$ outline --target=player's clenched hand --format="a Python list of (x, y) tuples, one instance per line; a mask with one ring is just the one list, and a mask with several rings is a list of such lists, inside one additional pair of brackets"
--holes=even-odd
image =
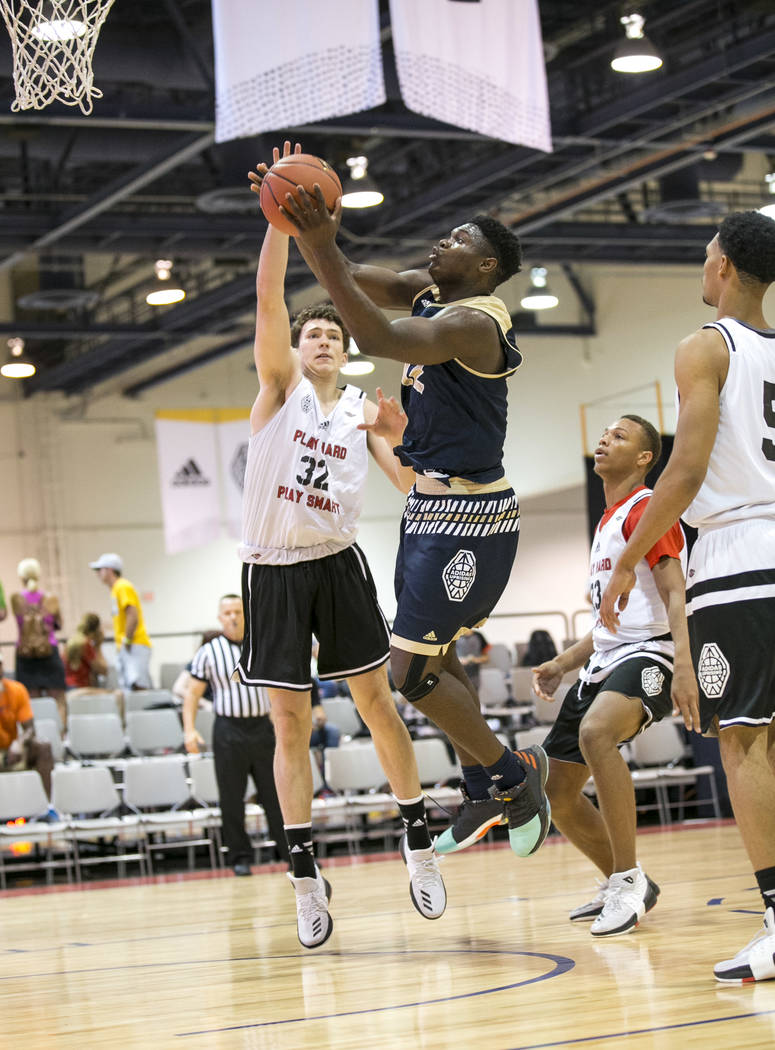
[[(256, 165), (256, 170), (248, 172), (248, 178), (251, 184), (250, 187), (251, 191), (260, 194), (261, 187), (264, 176), (269, 169), (269, 166), (265, 162), (261, 162)], [(291, 145), (290, 141), (286, 140), (283, 145), (282, 157), (286, 157), (291, 155)], [(273, 147), (273, 163), (277, 163), (280, 158), (280, 152), (279, 147)], [(299, 154), (303, 151), (300, 143), (296, 143), (293, 149), (293, 154)]]
[(671, 690), (671, 697), (674, 709), (673, 713), (681, 715), (687, 730), (701, 732), (697, 680), (691, 663), (687, 662), (680, 665), (676, 663), (674, 667)]
[(552, 659), (532, 668), (533, 674), (533, 688), (536, 694), (542, 699), (551, 703), (554, 699), (554, 694), (560, 683), (564, 673), (562, 668), (556, 659)]
[(599, 618), (603, 625), (612, 633), (616, 633), (619, 623), (619, 614), (627, 605), (630, 592), (636, 584), (636, 572), (621, 566), (620, 561), (615, 567), (611, 577), (602, 597), (599, 612)]

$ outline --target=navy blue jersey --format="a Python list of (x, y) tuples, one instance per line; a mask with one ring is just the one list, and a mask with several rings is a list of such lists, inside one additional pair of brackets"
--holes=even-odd
[(455, 358), (440, 364), (404, 364), (401, 398), (408, 420), (402, 443), (394, 450), (402, 463), (413, 468), (416, 473), (446, 481), (454, 476), (484, 484), (504, 477), (502, 462), (507, 419), (507, 379), (521, 365), (522, 357), (516, 346), (509, 313), (501, 299), (488, 295), (473, 297), (446, 304), (436, 302), (437, 289), (433, 286), (417, 294), (412, 307), (412, 316), (432, 317), (449, 306), (461, 306), (482, 311), (493, 318), (503, 347), (503, 370), (494, 374), (479, 373)]

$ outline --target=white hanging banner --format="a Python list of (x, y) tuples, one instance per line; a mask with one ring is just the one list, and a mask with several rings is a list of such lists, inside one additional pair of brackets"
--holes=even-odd
[(156, 436), (166, 552), (172, 554), (211, 542), (220, 535), (219, 467), (217, 455), (214, 413), (210, 410), (160, 412), (156, 413)]
[(215, 64), (215, 138), (220, 142), (368, 109), (386, 102), (381, 56), (378, 0), (286, 0), (272, 5), (254, 0), (212, 0)]
[(229, 536), (236, 539), (241, 539), (242, 502), (245, 468), (250, 434), (249, 409), (235, 409), (232, 413), (227, 410), (218, 410), (219, 421), (216, 428), (226, 528)]
[(552, 148), (549, 106), (539, 12), (537, 0), (481, 0), (477, 3), (455, 3), (448, 0), (390, 0), (392, 32), (400, 89), (405, 106), (419, 113), (493, 138), (550, 152)]

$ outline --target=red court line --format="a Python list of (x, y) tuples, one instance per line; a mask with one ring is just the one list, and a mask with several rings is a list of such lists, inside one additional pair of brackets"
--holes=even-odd
[[(27, 886), (0, 891), (0, 899), (56, 893), (64, 893), (168, 884), (206, 879), (230, 879), (235, 877), (229, 868), (214, 871), (210, 870), (189, 871), (149, 876), (140, 876), (83, 883), (66, 883), (58, 885)], [(342, 867), (381, 862), (400, 858), (398, 851), (391, 851), (324, 858), (321, 863), (321, 867)], [(717, 820), (709, 820), (688, 824), (656, 825), (638, 829), (638, 834), (661, 833), (667, 831), (704, 829), (734, 825), (735, 821), (731, 817)], [(253, 875), (276, 872), (286, 872), (286, 866), (282, 861), (253, 866)], [(474, 848), (478, 850), (500, 850), (509, 848), (508, 841), (479, 843)], [(542, 848), (566, 841), (562, 836), (556, 835), (546, 839)], [(9, 875), (13, 869), (7, 869)]]

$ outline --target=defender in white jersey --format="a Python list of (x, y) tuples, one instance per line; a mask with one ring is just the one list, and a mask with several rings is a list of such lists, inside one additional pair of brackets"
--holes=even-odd
[(619, 560), (602, 601), (601, 618), (610, 630), (617, 630), (616, 602), (625, 609), (636, 563), (652, 542), (681, 514), (700, 531), (689, 561), (687, 603), (692, 649), (701, 691), (699, 708), (683, 709), (686, 727), (717, 734), (733, 809), (766, 909), (763, 927), (748, 945), (713, 968), (716, 979), (730, 984), (775, 978), (775, 647), (772, 640), (775, 617), (775, 333), (763, 315), (763, 297), (775, 277), (775, 221), (755, 211), (728, 215), (706, 249), (702, 287), (704, 303), (716, 308), (716, 319), (680, 343), (675, 362), (679, 412), (673, 454), (655, 489), (653, 498)]
[[(591, 934), (598, 937), (630, 933), (656, 901), (660, 889), (645, 875), (636, 857), (636, 811), (632, 778), (618, 748), (653, 723), (672, 714), (673, 704), (697, 698), (684, 605), (685, 544), (681, 527), (676, 523), (646, 554), (636, 567), (637, 580), (617, 635), (597, 620), (589, 634), (564, 652), (534, 669), (536, 693), (551, 701), (564, 675), (581, 667), (578, 680), (565, 695), (560, 712), (543, 745), (551, 763), (547, 788), (556, 827), (600, 869), (605, 881), (596, 898), (571, 912), (571, 921), (592, 921)], [(659, 459), (662, 441), (652, 424), (638, 416), (626, 414), (605, 429), (595, 453), (595, 472), (603, 479), (606, 509), (592, 540), (589, 579), (591, 602), (596, 613), (611, 570), (652, 496), (643, 479)], [(591, 772), (594, 777), (599, 807), (595, 807), (582, 792)]]
[[(275, 776), (291, 859), (299, 941), (309, 949), (325, 943), (333, 929), (327, 901), (331, 889), (315, 864), (311, 826), (312, 780), (309, 749), (312, 728), (310, 664), (313, 632), (319, 641), (318, 668), (322, 678), (346, 678), (359, 712), (371, 732), (383, 768), (395, 794), (407, 830), (400, 847), (409, 871), (411, 901), (424, 918), (438, 919), (446, 907), (446, 894), (429, 836), (413, 746), (393, 700), (386, 673), (389, 635), (366, 560), (355, 542), (370, 451), (392, 482), (404, 492), (403, 472), (383, 434), (404, 430), (398, 403), (380, 398), (380, 409), (353, 387), (338, 388), (339, 369), (346, 363), (347, 334), (330, 304), (305, 309), (291, 327), (283, 295), (289, 237), (269, 226), (262, 246), (257, 275), (257, 315), (254, 353), (260, 388), (251, 413), (251, 434), (244, 490), (243, 539), (241, 546), (246, 633), (236, 674), (244, 684), (266, 686), (276, 730)], [(251, 189), (259, 190), (266, 165), (251, 174)]]

